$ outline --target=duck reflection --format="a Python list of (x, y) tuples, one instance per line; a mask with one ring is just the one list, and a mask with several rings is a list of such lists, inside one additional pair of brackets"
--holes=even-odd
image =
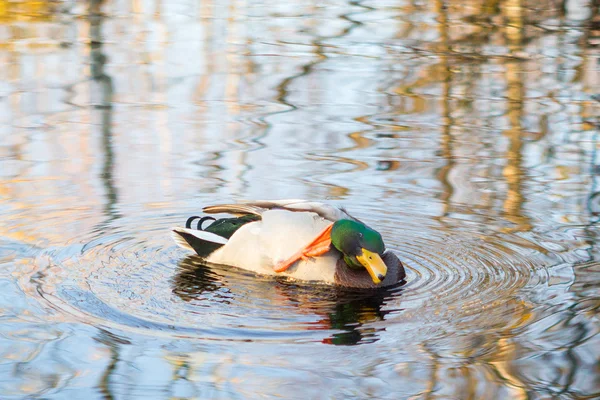
[(319, 320), (311, 324), (306, 330), (338, 331), (323, 339), (322, 343), (336, 345), (351, 345), (369, 343), (377, 341), (380, 333), (386, 329), (370, 325), (383, 319), (393, 310), (383, 309), (387, 299), (398, 295), (399, 287), (395, 289), (383, 289), (376, 291), (367, 291), (337, 287), (292, 283), (283, 280), (275, 288), (278, 298), (287, 303), (296, 305), (299, 313), (320, 316)]
[(173, 280), (173, 292), (184, 301), (188, 302), (196, 299), (202, 296), (202, 294), (209, 292), (213, 292), (223, 287), (221, 277), (213, 272), (210, 268), (201, 262), (200, 259), (194, 256), (189, 256), (179, 262), (179, 269)]
[(321, 321), (325, 329), (336, 329), (342, 331), (331, 335), (330, 337), (323, 339), (323, 343), (337, 345), (351, 345), (359, 343), (368, 343), (377, 341), (379, 337), (378, 334), (386, 328), (381, 328), (367, 327), (366, 324), (384, 320), (386, 315), (391, 311), (382, 309), (386, 295), (381, 293), (376, 293), (370, 296), (364, 293), (357, 297), (357, 296), (350, 293), (339, 293), (335, 304), (327, 318)]
[[(255, 296), (262, 302), (272, 305), (274, 310), (283, 310), (290, 315), (318, 317), (313, 322), (301, 324), (301, 329), (309, 331), (321, 330), (334, 332), (322, 339), (322, 343), (336, 345), (352, 345), (375, 342), (384, 328), (372, 326), (373, 323), (384, 320), (387, 314), (394, 310), (383, 308), (387, 300), (400, 294), (400, 286), (373, 291), (351, 289), (332, 286), (312, 285), (280, 279), (265, 278), (248, 274), (244, 272), (206, 264), (194, 255), (179, 261), (179, 270), (172, 280), (173, 293), (186, 302), (197, 301), (207, 301), (207, 294), (211, 294), (210, 301), (233, 303), (236, 298)], [(299, 327), (294, 323), (294, 329)]]

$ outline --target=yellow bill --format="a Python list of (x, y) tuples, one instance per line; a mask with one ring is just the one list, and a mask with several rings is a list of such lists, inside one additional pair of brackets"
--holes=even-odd
[(362, 250), (362, 254), (357, 256), (358, 261), (366, 268), (372, 279), (375, 284), (379, 284), (385, 277), (387, 273), (387, 267), (378, 253), (371, 252), (363, 248)]

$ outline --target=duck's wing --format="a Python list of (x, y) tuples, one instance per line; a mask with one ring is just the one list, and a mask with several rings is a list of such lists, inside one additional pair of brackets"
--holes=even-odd
[[(208, 217), (201, 218), (197, 229), (191, 229), (191, 222), (199, 217), (195, 216), (188, 219), (185, 228), (176, 227), (172, 229), (172, 234), (177, 244), (181, 247), (194, 250), (199, 255), (203, 257), (207, 256), (220, 247), (228, 243), (228, 239), (242, 227), (247, 224), (260, 220), (262, 217), (251, 214), (247, 214), (237, 217), (216, 219), (212, 217)], [(213, 219), (215, 221), (206, 228), (201, 228), (202, 222), (205, 218)]]
[(252, 270), (256, 272), (273, 274), (284, 270), (275, 267), (281, 262), (288, 260), (293, 254), (304, 248), (314, 240), (331, 222), (313, 213), (303, 212), (292, 212), (282, 209), (273, 209), (264, 211), (260, 220), (245, 225), (233, 234), (227, 243), (208, 257), (207, 261), (212, 263), (237, 266), (243, 269)]
[[(204, 253), (210, 253), (222, 245), (227, 244), (228, 239), (210, 232), (179, 227), (173, 227), (171, 230), (171, 236), (177, 245), (188, 250), (196, 251), (200, 255), (204, 255)], [(207, 250), (203, 249), (208, 246)]]
[(323, 203), (299, 199), (287, 199), (285, 200), (260, 200), (244, 202), (232, 204), (221, 204), (204, 207), (203, 211), (208, 214), (221, 213), (226, 213), (238, 215), (249, 214), (262, 215), (265, 211), (278, 209), (296, 212), (313, 212), (330, 221), (336, 221), (342, 219), (357, 219), (350, 215), (343, 209)]

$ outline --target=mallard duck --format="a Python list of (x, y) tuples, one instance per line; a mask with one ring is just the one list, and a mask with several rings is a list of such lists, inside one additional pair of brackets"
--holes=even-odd
[[(349, 214), (346, 210), (322, 203), (296, 199), (272, 201), (254, 201), (235, 204), (212, 205), (202, 208), (205, 214), (228, 213), (234, 217), (217, 219), (210, 216), (189, 218), (185, 227), (172, 228), (172, 236), (179, 246), (195, 252), (207, 263), (232, 266), (262, 274), (285, 276), (304, 281), (316, 281), (350, 287), (373, 288), (396, 284), (405, 278), (404, 266), (393, 253), (386, 250), (381, 234)], [(199, 218), (197, 229), (193, 229), (192, 222)], [(211, 224), (205, 228), (201, 225), (210, 220)]]

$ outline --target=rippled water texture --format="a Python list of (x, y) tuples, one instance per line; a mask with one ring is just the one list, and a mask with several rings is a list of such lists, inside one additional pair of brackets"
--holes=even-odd
[[(600, 398), (600, 228), (600, 163), (599, 148), (600, 21), (598, 0), (543, 1), (506, 0), (206, 2), (202, 0), (93, 0), (85, 1), (0, 1), (0, 399), (332, 398), (565, 399)], [(173, 244), (167, 232), (208, 203), (243, 199), (290, 198), (324, 199), (344, 206), (377, 228), (407, 267), (407, 284), (384, 291), (365, 293), (256, 276), (233, 269), (205, 267)]]

